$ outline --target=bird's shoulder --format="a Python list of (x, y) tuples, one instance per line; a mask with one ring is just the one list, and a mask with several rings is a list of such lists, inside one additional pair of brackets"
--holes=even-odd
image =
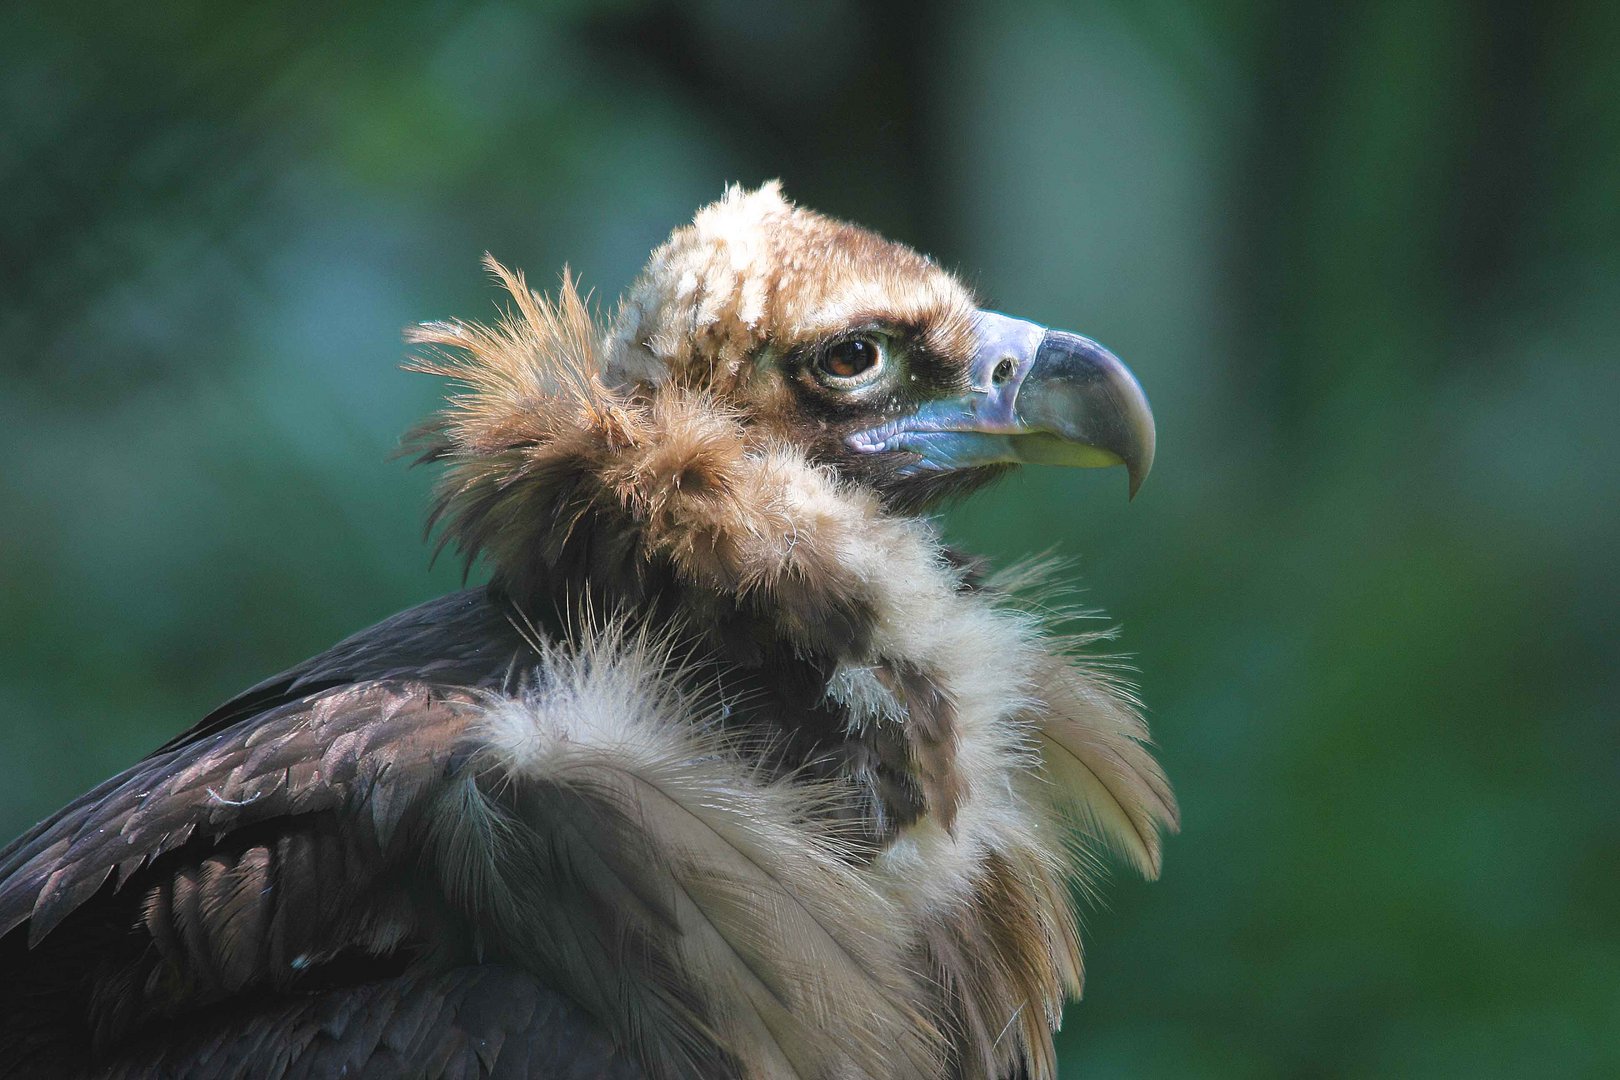
[(347, 786), (382, 768), (398, 777), (406, 748), (449, 737), (458, 725), (458, 705), (505, 677), (527, 647), (498, 601), (481, 589), (467, 589), (406, 609), (237, 695), (134, 765), (78, 797), (0, 851), (0, 936), (32, 918), (30, 937), (37, 941), (117, 870), (120, 882), (156, 857), (185, 843), (197, 829), (216, 834), (279, 815), (328, 808), (349, 793)]
[[(260, 1002), (317, 992), (321, 1005), (244, 1016), (238, 1024), (177, 1028), (195, 1043), (273, 1023), (353, 1028), (331, 1053), (350, 1053), (386, 1013), (424, 1033), (454, 1029), (458, 1000), (491, 994), (492, 974), (455, 976), (457, 926), (432, 898), (405, 888), (428, 806), (457, 768), (468, 724), (531, 650), (499, 599), (474, 588), (399, 613), (235, 697), (144, 759), (80, 797), (0, 851), (0, 966), (8, 971), (2, 1044), (16, 1060), (54, 1061), (49, 1055), (131, 1043), (147, 1025), (256, 996)], [(573, 1008), (536, 982), (519, 993), (547, 1023), (561, 1024)], [(420, 994), (404, 994), (404, 970), (413, 970)], [(431, 1024), (422, 1009), (440, 1009), (442, 1024)], [(445, 954), (426, 966), (416, 965), (432, 949)]]

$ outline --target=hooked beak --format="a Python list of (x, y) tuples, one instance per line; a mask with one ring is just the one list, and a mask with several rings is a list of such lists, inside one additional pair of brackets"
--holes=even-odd
[(980, 311), (975, 324), (979, 342), (971, 370), (969, 392), (959, 397), (931, 402), (915, 412), (853, 436), (849, 445), (858, 452), (900, 451), (917, 455), (917, 460), (901, 468), (908, 473), (940, 472), (1000, 463), (1032, 463), (1095, 467), (1124, 464), (1128, 470), (1130, 494), (1133, 498), (1152, 466), (1156, 433), (1147, 399), (1133, 375), (1113, 354), (1090, 339), (993, 312)]

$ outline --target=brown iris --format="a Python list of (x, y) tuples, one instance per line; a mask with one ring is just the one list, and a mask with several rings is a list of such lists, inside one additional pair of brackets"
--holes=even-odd
[(870, 371), (881, 361), (881, 351), (876, 342), (864, 337), (857, 337), (834, 343), (827, 347), (820, 357), (819, 365), (823, 373), (836, 379), (854, 379)]

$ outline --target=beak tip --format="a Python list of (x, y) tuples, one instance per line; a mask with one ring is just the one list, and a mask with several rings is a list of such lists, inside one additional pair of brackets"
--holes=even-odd
[(1128, 470), (1130, 499), (1134, 499), (1151, 469), (1155, 455), (1156, 433), (1151, 407), (1139, 381), (1115, 355), (1095, 341), (1075, 334), (1047, 329), (1019, 392), (1017, 413), (1028, 425), (1090, 450), (1067, 464), (1124, 464)]
[(1150, 473), (1154, 459), (1154, 436), (1149, 419), (1145, 452), (1126, 462), (1129, 479), (1128, 501), (1133, 501)]
[(1149, 465), (1138, 466), (1133, 462), (1128, 468), (1129, 483), (1128, 488), (1128, 501), (1134, 501), (1138, 494), (1149, 472)]

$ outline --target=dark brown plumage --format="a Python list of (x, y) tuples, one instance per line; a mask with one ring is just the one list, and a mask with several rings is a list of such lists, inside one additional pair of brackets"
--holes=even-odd
[(491, 582), (399, 614), (245, 693), (0, 852), (0, 1071), (16, 1075), (705, 1077), (714, 1076), (1047, 1076), (1054, 1070), (1049, 1033), (1081, 973), (1068, 887), (1086, 865), (1064, 836), (1086, 836), (1156, 874), (1160, 830), (1176, 824), (1175, 804), (1126, 690), (1017, 602), (1018, 585), (946, 550), (918, 510), (995, 478), (1017, 460), (1125, 461), (1138, 481), (1153, 453), (1145, 401), (1118, 363), (1091, 343), (982, 313), (955, 279), (910, 250), (790, 205), (774, 188), (728, 194), (658, 251), (606, 332), (598, 329), (568, 282), (552, 303), (497, 266), (516, 306), (497, 327), (431, 323), (411, 335), (427, 351), (415, 366), (460, 380), (467, 391), (412, 438), (445, 472), (434, 514), (443, 541), (489, 566)]

